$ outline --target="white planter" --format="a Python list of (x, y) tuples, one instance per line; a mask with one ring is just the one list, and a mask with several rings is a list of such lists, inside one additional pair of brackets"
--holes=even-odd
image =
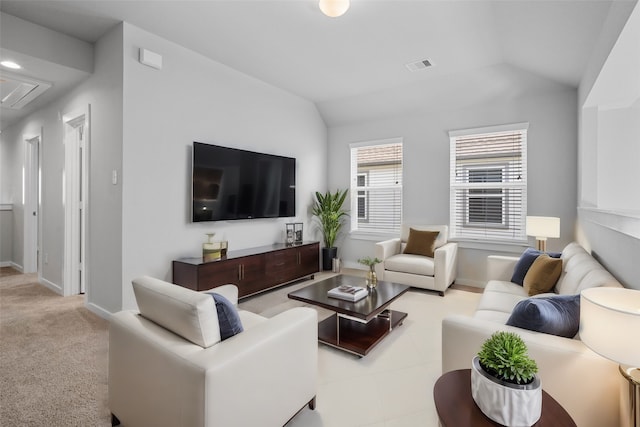
[(502, 381), (489, 375), (481, 367), (477, 356), (472, 359), (471, 380), (471, 386), (473, 399), (484, 414), (492, 420), (505, 426), (514, 427), (532, 426), (540, 419), (542, 407), (542, 390), (540, 381), (537, 375), (532, 383), (524, 385), (517, 385)]

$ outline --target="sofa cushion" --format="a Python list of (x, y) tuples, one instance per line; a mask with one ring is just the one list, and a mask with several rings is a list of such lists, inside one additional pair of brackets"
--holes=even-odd
[(214, 292), (210, 293), (214, 300), (217, 313), (221, 339), (223, 341), (243, 331), (243, 326), (236, 308), (226, 297)]
[(525, 329), (571, 338), (577, 334), (579, 328), (580, 314), (580, 294), (576, 295), (558, 295), (547, 297), (529, 298), (517, 304), (506, 323), (507, 325), (519, 327)]
[(429, 276), (434, 276), (434, 262), (433, 258), (430, 258), (419, 255), (407, 254), (399, 254), (387, 258), (384, 262), (384, 266), (385, 270), (414, 274)]
[(434, 245), (439, 233), (438, 231), (422, 231), (411, 228), (410, 231), (406, 246), (404, 249), (404, 254), (411, 254), (420, 255), (432, 258), (434, 257)]
[(530, 296), (550, 291), (556, 284), (562, 272), (562, 260), (549, 257), (548, 255), (544, 254), (536, 258), (524, 279), (523, 285), (524, 289), (528, 294)]
[(510, 282), (494, 280), (490, 280), (486, 285), (482, 296), (478, 304), (476, 314), (477, 315), (481, 312), (485, 313), (482, 318), (488, 319), (486, 313), (490, 312), (501, 313), (502, 323), (504, 323), (516, 305), (528, 296), (523, 287)]
[[(526, 274), (537, 257), (545, 253), (536, 249), (532, 248), (527, 248), (522, 254), (516, 264), (514, 270), (511, 282), (521, 285), (523, 285), (524, 278)], [(551, 252), (547, 254), (551, 257), (556, 258), (560, 258), (561, 253)]]
[(212, 346), (221, 340), (217, 313), (214, 302), (210, 295), (193, 291), (183, 287), (165, 282), (161, 280), (145, 276), (133, 280), (133, 288), (140, 314), (144, 317), (187, 340), (204, 348)]

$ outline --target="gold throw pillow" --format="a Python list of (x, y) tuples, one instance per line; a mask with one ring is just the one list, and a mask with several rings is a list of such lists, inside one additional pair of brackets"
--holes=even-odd
[(531, 296), (543, 293), (550, 292), (553, 288), (558, 280), (562, 272), (562, 259), (549, 257), (547, 254), (542, 254), (537, 257), (533, 263), (525, 276), (523, 283), (524, 288), (530, 297)]
[(410, 232), (404, 252), (406, 254), (412, 254), (421, 255), (433, 258), (434, 256), (434, 245), (440, 231), (423, 231), (410, 228)]

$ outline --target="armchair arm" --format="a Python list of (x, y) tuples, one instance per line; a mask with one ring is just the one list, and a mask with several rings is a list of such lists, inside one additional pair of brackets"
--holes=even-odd
[(204, 371), (206, 376), (204, 394), (207, 426), (285, 425), (294, 413), (315, 397), (317, 376), (317, 312), (310, 308), (297, 307), (283, 312), (217, 345), (196, 354), (189, 361), (196, 368)]
[(516, 264), (519, 259), (518, 257), (491, 255), (487, 256), (487, 280), (495, 280), (510, 281)]
[(593, 427), (608, 425), (619, 425), (619, 399), (620, 375), (616, 364), (594, 353), (579, 340), (565, 338), (504, 325), (499, 323), (460, 315), (446, 317), (442, 323), (442, 373), (453, 370), (469, 368), (473, 357), (477, 354), (483, 342), (495, 332), (501, 330), (517, 333), (525, 341), (531, 357), (536, 361), (543, 388), (567, 410), (578, 426)]
[(401, 238), (394, 238), (385, 241), (379, 242), (375, 244), (375, 256), (383, 262), (376, 264), (375, 268), (376, 274), (379, 279), (384, 280), (384, 261), (391, 256), (395, 255), (400, 253), (401, 249)]
[(458, 243), (450, 242), (434, 250), (434, 277), (436, 290), (445, 291), (451, 283), (453, 283), (456, 277), (457, 271), (457, 255)]

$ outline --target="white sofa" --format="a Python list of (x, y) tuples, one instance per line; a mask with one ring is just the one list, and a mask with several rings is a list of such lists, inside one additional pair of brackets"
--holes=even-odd
[[(375, 266), (377, 278), (381, 280), (399, 283), (419, 288), (437, 291), (443, 297), (444, 291), (455, 281), (457, 269), (457, 243), (448, 242), (448, 225), (413, 225), (403, 224), (400, 237), (376, 243), (375, 248), (375, 256), (383, 261)], [(403, 253), (406, 246), (411, 228), (422, 231), (438, 231), (439, 233), (434, 245), (434, 257), (430, 258), (425, 256)]]
[[(471, 358), (477, 354), (483, 342), (495, 332), (501, 330), (514, 332), (520, 335), (526, 343), (531, 356), (537, 363), (543, 388), (567, 410), (579, 427), (620, 426), (620, 386), (622, 377), (619, 373), (617, 364), (594, 353), (576, 337), (571, 339), (505, 325), (513, 309), (518, 302), (529, 297), (522, 287), (510, 281), (518, 257), (488, 256), (488, 281), (476, 311), (472, 317), (458, 315), (446, 317), (442, 324), (442, 372), (470, 368)], [(563, 271), (555, 287), (557, 294), (574, 295), (587, 288), (599, 286), (622, 286), (619, 282), (577, 243), (571, 243), (562, 251)]]
[[(314, 410), (315, 403), (317, 368), (317, 312), (309, 308), (294, 308), (268, 319), (246, 311), (238, 311), (244, 331), (221, 342), (215, 304), (211, 296), (147, 277), (134, 280), (134, 288), (141, 313), (134, 311), (122, 311), (111, 316), (109, 336), (109, 401), (113, 424), (129, 427), (262, 426), (282, 426), (307, 404)], [(222, 295), (235, 305), (238, 293), (237, 286), (226, 285), (210, 290)]]

